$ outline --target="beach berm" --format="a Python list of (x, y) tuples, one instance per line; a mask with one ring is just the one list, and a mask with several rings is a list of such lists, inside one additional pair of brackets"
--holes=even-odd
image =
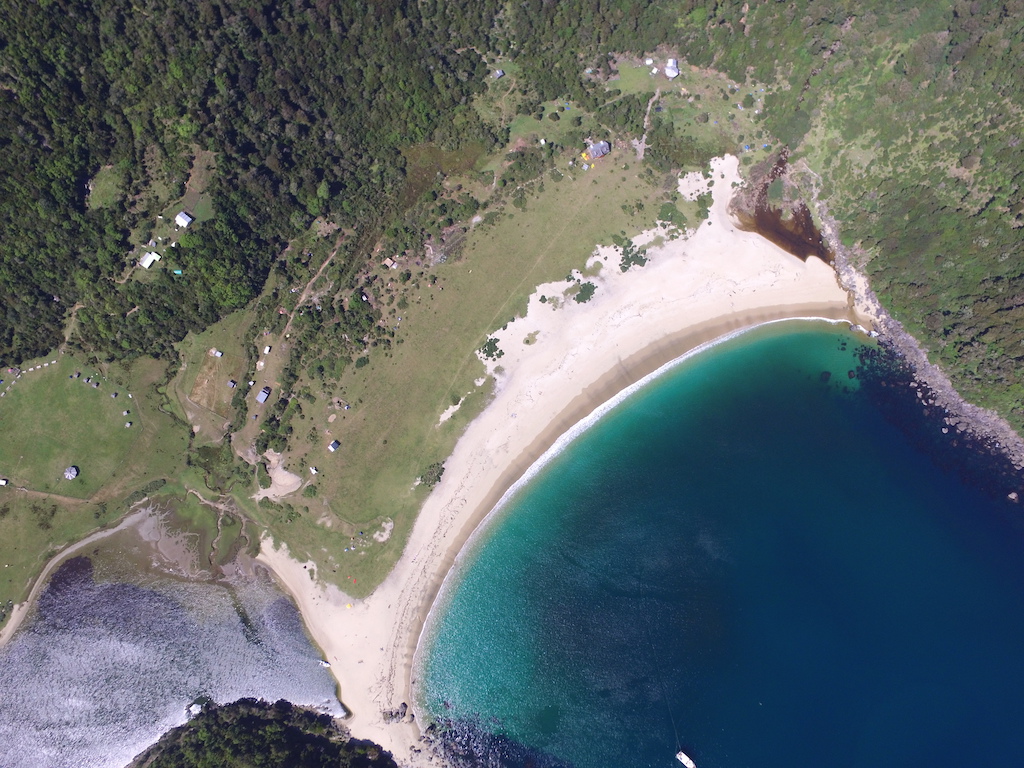
[(712, 162), (714, 202), (707, 220), (685, 238), (670, 239), (658, 230), (635, 239), (640, 246), (648, 242), (647, 263), (621, 272), (616, 248), (600, 248), (590, 259), (586, 279), (595, 285), (593, 297), (585, 303), (560, 300), (571, 283), (549, 283), (535, 288), (527, 314), (493, 333), (502, 356), (486, 363), (495, 383), (493, 400), (467, 428), (446, 463), (443, 478), (425, 502), (400, 561), (378, 590), (359, 601), (317, 580), (310, 564), (292, 560), (287, 549), (265, 540), (259, 558), (272, 569), (294, 597), (312, 635), (323, 650), (340, 685), (342, 702), (350, 711), (352, 733), (381, 743), (406, 765), (420, 762), (418, 726), (408, 717), (396, 721), (386, 714), (407, 702), (415, 711), (414, 657), (425, 619), (447, 573), (470, 535), (516, 481), (567, 431), (614, 395), (692, 349), (736, 330), (783, 318), (816, 317), (865, 323), (828, 265), (814, 257), (801, 261), (754, 233), (738, 230), (728, 208), (732, 188), (741, 183), (738, 158), (728, 155)]

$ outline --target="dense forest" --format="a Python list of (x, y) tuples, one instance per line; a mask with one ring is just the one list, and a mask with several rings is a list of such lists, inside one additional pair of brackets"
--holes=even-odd
[(271, 704), (253, 699), (242, 699), (224, 706), (209, 706), (187, 723), (164, 734), (157, 743), (135, 758), (129, 768), (277, 768), (284, 766), (300, 768), (395, 768), (396, 764), (389, 754), (370, 742), (355, 740), (329, 716), (282, 701)]
[[(473, 107), (496, 55), (515, 61), (529, 87), (520, 96), (520, 113), (529, 114), (545, 101), (569, 97), (616, 132), (637, 132), (642, 99), (614, 98), (605, 87), (615, 52), (645, 52), (663, 46), (689, 64), (723, 71), (736, 81), (768, 84), (760, 122), (792, 154), (789, 181), (795, 193), (828, 206), (892, 312), (933, 351), (968, 396), (1024, 424), (1024, 267), (1019, 256), (1024, 220), (1020, 60), (1024, 60), (1024, 2), (885, 2), (878, 0), (656, 0), (499, 3), (495, 0), (257, 3), (250, 0), (206, 0), (194, 3), (51, 0), (26, 5), (0, 22), (0, 290), (6, 298), (0, 321), (0, 364), (17, 363), (61, 344), (72, 310), (78, 311), (71, 343), (104, 358), (170, 354), (176, 341), (257, 297), (274, 267), (286, 274), (300, 266), (286, 246), (318, 217), (341, 229), (331, 279), (344, 288), (322, 316), (308, 315), (301, 334), (346, 322), (367, 341), (387, 341), (349, 296), (361, 289), (356, 276), (380, 238), (416, 240), (402, 219), (415, 200), (403, 200), (408, 172), (406, 150), (429, 141), (448, 151), (474, 145), (488, 152), (504, 146), (508, 127), (485, 119)], [(196, 225), (177, 250), (180, 277), (158, 269), (149, 281), (123, 280), (132, 243), (144, 242), (163, 203), (178, 196), (199, 149), (217, 154), (211, 187), (212, 218)], [(689, 137), (656, 119), (650, 162), (661, 168), (697, 163), (704, 155)], [(101, 171), (116, 180), (116, 193), (107, 205), (90, 205), (89, 186)], [(451, 202), (450, 220), (475, 210), (476, 200)], [(337, 351), (358, 360), (359, 348)]]
[[(490, 149), (500, 138), (467, 103), (484, 86), (488, 69), (480, 52), (507, 49), (521, 39), (524, 62), (534, 69), (538, 100), (582, 88), (574, 40), (551, 32), (598, 28), (589, 47), (640, 42), (615, 30), (634, 29), (646, 3), (627, 13), (611, 7), (552, 19), (563, 5), (514, 8), (505, 25), (496, 22), (503, 6), (494, 2), (287, 3), (205, 1), (193, 6), (156, 0), (141, 3), (57, 1), (31, 4), (0, 22), (0, 201), (3, 211), (0, 289), (8, 297), (0, 324), (0, 362), (16, 363), (57, 346), (70, 309), (80, 303), (77, 343), (104, 356), (168, 353), (172, 343), (250, 301), (259, 292), (277, 255), (318, 215), (359, 232), (378, 232), (394, 210), (405, 163), (400, 149), (430, 140), (451, 148), (475, 141)], [(217, 172), (212, 191), (215, 219), (197, 228), (177, 257), (184, 268), (177, 280), (160, 271), (154, 282), (115, 281), (125, 271), (129, 232), (144, 230), (159, 212), (155, 186), (183, 187), (196, 148), (217, 152)], [(103, 168), (113, 168), (121, 194), (115, 205), (98, 209), (87, 205), (88, 182)], [(365, 258), (365, 249), (354, 247), (351, 259)]]

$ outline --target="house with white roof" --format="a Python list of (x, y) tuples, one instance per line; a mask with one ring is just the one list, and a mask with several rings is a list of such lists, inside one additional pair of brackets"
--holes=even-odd
[(195, 219), (184, 211), (180, 211), (175, 217), (175, 222), (177, 226), (184, 228), (188, 227)]

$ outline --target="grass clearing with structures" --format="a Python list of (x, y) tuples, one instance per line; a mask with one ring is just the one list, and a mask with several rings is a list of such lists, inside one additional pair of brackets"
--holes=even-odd
[[(7, 438), (0, 443), (0, 470), (14, 486), (42, 493), (51, 493), (87, 500), (109, 481), (118, 466), (122, 464), (143, 432), (143, 418), (127, 390), (94, 367), (83, 366), (70, 356), (57, 354), (52, 360), (28, 365), (0, 399), (0, 430)], [(73, 480), (64, 479), (65, 468), (76, 466), (78, 474)]]
[[(0, 398), (0, 428), (6, 439), (0, 443), (0, 475), (10, 482), (0, 489), (0, 517), (5, 535), (0, 540), (0, 604), (23, 599), (45, 562), (58, 550), (121, 518), (131, 504), (158, 490), (167, 479), (181, 475), (188, 452), (188, 434), (183, 425), (163, 410), (164, 398), (156, 389), (166, 375), (166, 362), (142, 358), (129, 365), (91, 367), (72, 355), (57, 355), (41, 362), (58, 361), (39, 370), (38, 363), (25, 365), (22, 376), (12, 388), (5, 368), (4, 397)], [(80, 474), (73, 480), (65, 480), (62, 473), (67, 466), (77, 466)], [(92, 387), (98, 375), (100, 387)]]
[[(386, 270), (376, 300), (384, 309), (384, 322), (396, 331), (396, 343), (389, 351), (371, 350), (365, 367), (348, 366), (336, 390), (312, 389), (313, 402), (296, 397), (299, 414), (291, 420), (295, 428), (285, 460), (288, 469), (302, 477), (303, 487), (317, 486), (313, 499), (298, 492), (286, 499), (300, 514), (261, 507), (254, 513), (276, 538), (287, 541), (292, 553), (320, 564), (320, 575), (355, 594), (365, 594), (385, 576), (399, 556), (427, 490), (416, 481), (431, 463), (445, 460), (468, 421), (486, 404), (490, 384), (475, 385), (485, 371), (476, 354), (488, 334), (525, 310), (527, 299), (537, 284), (563, 279), (571, 270), (581, 268), (596, 246), (623, 232), (631, 235), (653, 225), (660, 201), (665, 198), (661, 176), (647, 174), (629, 147), (616, 149), (586, 172), (560, 163), (563, 177), (558, 183), (545, 176), (531, 185), (524, 212), (510, 206), (491, 224), (480, 224), (470, 232), (459, 258), (447, 263), (410, 269), (411, 279), (401, 284), (401, 270)], [(389, 522), (395, 526), (384, 542), (371, 537)], [(265, 342), (285, 352), (288, 341), (273, 336)], [(461, 406), (441, 424), (440, 416), (457, 401)], [(333, 439), (341, 443), (336, 453), (326, 448)], [(297, 391), (310, 384), (300, 380)], [(390, 296), (401, 298), (388, 306)]]
[[(20, 437), (0, 447), (0, 476), (10, 476), (13, 485), (0, 489), (0, 515), (18, 538), (0, 548), (0, 560), (9, 565), (0, 581), (0, 599), (18, 600), (50, 552), (120, 517), (130, 503), (154, 492), (175, 510), (173, 527), (193, 532), (199, 556), (223, 565), (242, 546), (254, 549), (261, 531), (286, 544), (296, 558), (312, 561), (311, 572), (356, 596), (366, 595), (384, 579), (402, 552), (424, 498), (465, 427), (488, 403), (492, 385), (477, 354), (492, 333), (523, 312), (529, 296), (540, 283), (561, 282), (566, 300), (582, 289), (566, 275), (582, 268), (598, 244), (620, 243), (664, 218), (682, 229), (699, 219), (699, 203), (679, 200), (675, 174), (638, 158), (628, 130), (614, 136), (598, 115), (565, 100), (530, 105), (530, 115), (519, 112), (530, 97), (517, 88), (518, 69), (510, 64), (474, 106), (482, 118), (509, 132), (507, 145), (483, 156), (480, 143), (449, 152), (427, 142), (405, 150), (408, 177), (401, 195), (407, 231), (424, 234), (419, 242), (387, 234), (361, 265), (346, 270), (327, 261), (348, 245), (349, 232), (319, 219), (290, 244), (256, 302), (178, 344), (178, 368), (142, 357), (131, 368), (93, 369), (60, 355), (57, 364), (24, 374), (14, 393), (0, 400), (0, 429)], [(629, 126), (645, 116), (664, 146), (681, 137), (692, 158), (750, 141), (756, 130), (754, 114), (726, 102), (743, 96), (720, 76), (686, 69), (675, 82), (623, 70), (628, 75), (605, 85), (625, 92), (609, 104), (629, 105)], [(205, 190), (215, 169), (213, 154), (197, 151), (182, 198), (156, 195), (163, 214), (146, 233), (164, 259), (152, 269), (175, 269), (174, 243), (186, 233), (172, 223), (177, 210), (186, 210), (200, 222), (211, 215)], [(586, 139), (610, 138), (612, 151), (584, 169), (580, 154)], [(347, 316), (371, 316), (372, 326), (337, 325)], [(97, 206), (114, 175), (96, 177)], [(129, 279), (151, 280), (156, 272), (133, 268)], [(63, 469), (74, 464), (82, 473), (73, 481), (63, 481)], [(81, 369), (82, 378), (100, 376), (99, 389), (72, 378)], [(669, 165), (699, 168), (676, 154)], [(264, 386), (272, 390), (266, 403), (255, 402)], [(284, 454), (270, 454), (268, 435)]]

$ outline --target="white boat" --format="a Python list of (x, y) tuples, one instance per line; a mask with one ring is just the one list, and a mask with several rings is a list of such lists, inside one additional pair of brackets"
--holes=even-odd
[(696, 768), (694, 761), (682, 751), (679, 751), (676, 755), (677, 760), (681, 763), (688, 768)]

